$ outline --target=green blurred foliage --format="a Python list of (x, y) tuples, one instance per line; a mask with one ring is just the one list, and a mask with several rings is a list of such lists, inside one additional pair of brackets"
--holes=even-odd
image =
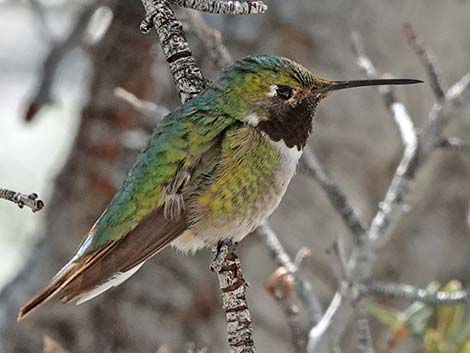
[[(398, 310), (389, 306), (370, 301), (367, 301), (366, 307), (369, 314), (386, 326), (390, 333), (387, 352), (393, 352), (405, 337), (412, 337), (419, 341), (422, 347), (420, 351), (423, 353), (470, 353), (470, 325), (469, 314), (465, 304), (447, 305), (435, 307), (427, 305), (421, 302), (414, 302), (403, 310)], [(426, 289), (429, 293), (434, 293), (439, 290), (447, 292), (452, 292), (461, 290), (463, 285), (458, 281), (454, 280), (441, 287), (437, 282), (433, 282), (428, 285)]]

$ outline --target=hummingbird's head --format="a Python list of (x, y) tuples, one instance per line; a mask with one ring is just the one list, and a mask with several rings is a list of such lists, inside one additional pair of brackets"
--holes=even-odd
[(247, 124), (257, 127), (275, 141), (283, 140), (289, 148), (295, 147), (300, 150), (305, 146), (308, 137), (312, 130), (312, 120), (318, 103), (333, 91), (353, 87), (389, 84), (407, 84), (421, 82), (414, 80), (369, 80), (347, 81), (331, 81), (318, 77), (302, 66), (287, 58), (268, 55), (257, 55), (244, 58), (223, 70), (215, 82), (215, 86), (222, 91), (224, 104), (235, 110), (234, 115)]

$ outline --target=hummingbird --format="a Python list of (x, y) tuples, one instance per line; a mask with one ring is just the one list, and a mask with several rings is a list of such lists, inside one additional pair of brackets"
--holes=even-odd
[(332, 81), (318, 77), (304, 67), (289, 59), (270, 55), (257, 55), (244, 58), (222, 70), (214, 81), (196, 97), (188, 101), (166, 116), (155, 129), (147, 145), (130, 171), (124, 184), (92, 227), (71, 259), (54, 277), (48, 286), (35, 296), (19, 310), (19, 321), (39, 305), (58, 295), (64, 303), (74, 300), (79, 304), (91, 299), (111, 288), (121, 284), (138, 271), (145, 262), (170, 245), (186, 253), (193, 253), (201, 248), (212, 247), (222, 240), (240, 241), (269, 217), (279, 204), (295, 172), (297, 163), (312, 131), (312, 122), (318, 103), (335, 91), (362, 86), (414, 84), (422, 81), (407, 79), (392, 79)]

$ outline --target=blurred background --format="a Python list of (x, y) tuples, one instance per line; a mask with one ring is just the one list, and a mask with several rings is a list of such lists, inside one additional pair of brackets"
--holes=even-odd
[[(5, 201), (0, 202), (0, 352), (41, 352), (42, 336), (49, 335), (71, 353), (88, 352), (155, 352), (164, 344), (174, 352), (183, 352), (189, 341), (209, 347), (211, 352), (226, 351), (224, 317), (214, 274), (209, 271), (209, 252), (202, 252), (192, 257), (178, 255), (170, 248), (149, 263), (125, 284), (79, 307), (51, 302), (22, 323), (16, 324), (16, 312), (21, 303), (45, 284), (65, 262), (121, 184), (136, 154), (148, 138), (149, 122), (113, 93), (119, 86), (141, 98), (173, 110), (180, 102), (155, 34), (142, 35), (138, 28), (144, 12), (140, 1), (101, 2), (100, 6), (83, 1), (45, 0), (0, 0), (0, 186), (25, 193), (37, 192), (47, 205), (38, 215)], [(336, 80), (363, 78), (351, 49), (351, 31), (361, 32), (367, 52), (379, 71), (397, 77), (425, 79), (424, 71), (403, 35), (403, 23), (411, 23), (420, 37), (437, 55), (445, 81), (450, 85), (470, 70), (470, 1), (466, 0), (379, 0), (303, 0), (291, 1), (269, 0), (267, 15), (234, 17), (204, 14), (207, 23), (222, 32), (224, 43), (235, 59), (257, 53), (282, 55), (294, 59), (321, 76)], [(402, 219), (392, 241), (382, 250), (374, 277), (424, 287), (434, 280), (443, 283), (456, 278), (465, 286), (470, 278), (470, 234), (466, 218), (469, 198), (470, 155), (437, 150), (418, 175), (409, 211)], [(395, 170), (402, 147), (395, 127), (375, 89), (358, 89), (336, 94), (321, 105), (317, 113), (310, 144), (367, 222), (373, 217)], [(325, 253), (336, 239), (347, 238), (347, 231), (315, 181), (299, 175), (295, 177), (283, 202), (270, 221), (291, 256), (306, 246), (313, 254), (302, 263), (302, 273), (311, 280), (325, 307), (337, 287), (333, 259)], [(245, 275), (251, 285), (248, 299), (252, 310), (258, 352), (293, 352), (284, 313), (264, 288), (266, 280), (276, 267), (260, 237), (250, 236), (241, 245), (240, 254)], [(408, 109), (417, 127), (422, 126), (432, 105), (432, 92), (427, 84), (400, 88), (396, 93)], [(455, 113), (444, 134), (470, 140), (470, 110), (468, 105)], [(217, 73), (203, 45), (187, 26), (187, 35), (197, 61), (211, 79)], [(376, 351), (390, 350), (390, 331), (377, 320), (371, 320)], [(421, 337), (407, 337), (392, 348), (394, 352), (417, 352), (423, 349)], [(56, 73), (44, 70), (46, 59), (58, 43), (68, 38), (70, 46), (52, 57), (58, 59)], [(187, 25), (187, 10), (177, 10), (177, 16)], [(348, 331), (345, 341), (355, 338), (353, 324)], [(386, 302), (401, 310), (409, 304)], [(343, 352), (355, 352), (354, 345), (345, 345)], [(48, 86), (36, 94), (45, 80)], [(85, 23), (77, 34), (77, 23)]]

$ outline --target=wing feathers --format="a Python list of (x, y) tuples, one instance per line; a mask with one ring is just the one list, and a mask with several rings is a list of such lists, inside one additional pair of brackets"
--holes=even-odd
[[(159, 208), (148, 216), (132, 231), (123, 238), (109, 244), (98, 252), (90, 255), (85, 255), (66, 265), (48, 287), (34, 297), (20, 309), (18, 320), (22, 319), (39, 305), (47, 301), (59, 293), (63, 302), (67, 302), (78, 297), (85, 298), (97, 288), (103, 286), (101, 292), (111, 288), (113, 284), (105, 286), (105, 283), (139, 266), (162, 249), (186, 230), (187, 226), (186, 222), (182, 220), (174, 222), (165, 218), (163, 214), (163, 208)], [(113, 285), (120, 284), (136, 271), (136, 270), (119, 282)]]

